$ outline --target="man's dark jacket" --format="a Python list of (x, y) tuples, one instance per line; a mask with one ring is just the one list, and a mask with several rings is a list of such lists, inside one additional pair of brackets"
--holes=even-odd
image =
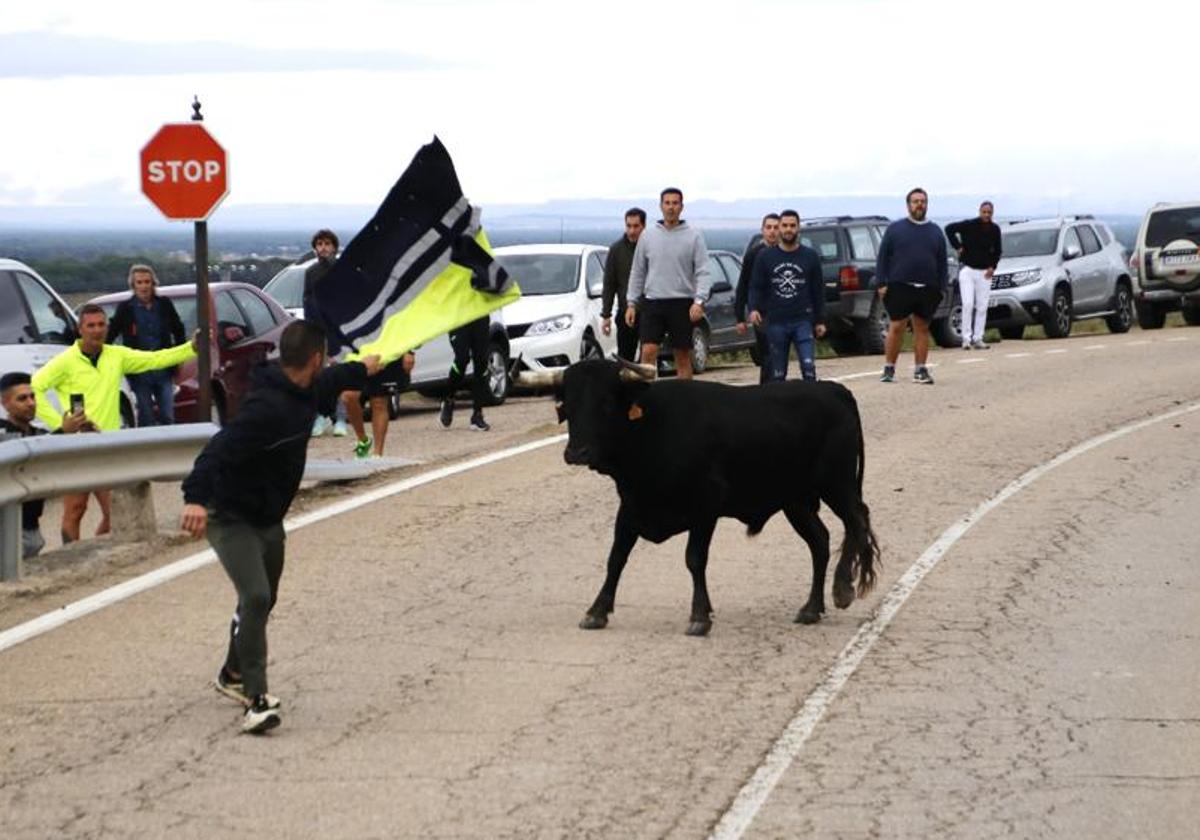
[(342, 390), (360, 390), (366, 385), (366, 367), (359, 362), (353, 362), (325, 367), (315, 378), (312, 387), (304, 389), (289, 380), (277, 362), (260, 365), (252, 371), (252, 389), (242, 403), (235, 418), (208, 442), (183, 485), (185, 503), (199, 504), (242, 519), (257, 527), (267, 527), (282, 521), (302, 480), (313, 422), (319, 410), (332, 414), (333, 402)]
[(319, 257), (316, 262), (306, 269), (302, 297), (303, 314), (304, 320), (320, 325), (326, 329), (328, 339), (327, 352), (331, 357), (337, 354), (341, 348), (341, 341), (324, 321), (316, 307), (315, 291), (317, 286), (330, 271), (336, 262), (336, 258), (324, 259)]
[(621, 319), (626, 308), (628, 283), (636, 245), (624, 235), (610, 246), (604, 268), (602, 307), (602, 317), (612, 317), (614, 296), (618, 303), (617, 317)]
[(735, 295), (734, 309), (736, 321), (740, 323), (746, 322), (748, 300), (753, 271), (754, 262), (758, 254), (766, 245), (761, 234), (755, 234), (751, 239), (743, 256), (741, 269)]
[(981, 270), (996, 268), (1002, 255), (1000, 227), (993, 222), (984, 222), (980, 217), (946, 225), (945, 232), (952, 246), (956, 249), (962, 248), (961, 262), (970, 267)]
[[(44, 509), (45, 499), (35, 499), (22, 503), (22, 530), (35, 530), (39, 528), (40, 518)], [(0, 418), (0, 441), (13, 437), (30, 437), (47, 434), (46, 430), (33, 426), (26, 428), (18, 426), (5, 418)], [(57, 429), (53, 434), (60, 434), (63, 430)]]
[[(119, 335), (126, 347), (142, 350), (159, 348), (146, 348), (141, 345), (137, 332), (136, 319), (133, 306), (141, 305), (135, 296), (118, 304), (109, 325), (107, 342), (112, 344)], [(163, 348), (182, 345), (187, 339), (184, 326), (171, 300), (166, 297), (155, 295), (154, 299), (160, 322), (160, 334), (164, 340)]]

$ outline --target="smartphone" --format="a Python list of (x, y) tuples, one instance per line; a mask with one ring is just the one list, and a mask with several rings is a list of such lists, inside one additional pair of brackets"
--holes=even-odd
[(70, 409), (72, 414), (84, 414), (84, 398), (83, 394), (77, 393), (70, 394)]

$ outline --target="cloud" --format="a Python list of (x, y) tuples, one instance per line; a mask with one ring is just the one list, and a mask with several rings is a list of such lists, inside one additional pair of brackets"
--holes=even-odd
[(0, 78), (58, 78), (70, 76), (131, 76), (250, 72), (267, 73), (349, 69), (391, 71), (433, 69), (440, 65), (428, 59), (385, 50), (262, 48), (222, 42), (146, 43), (105, 37), (81, 36), (48, 32), (0, 33)]

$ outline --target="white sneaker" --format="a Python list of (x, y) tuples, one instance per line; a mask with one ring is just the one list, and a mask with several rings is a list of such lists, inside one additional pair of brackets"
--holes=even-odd
[(348, 435), (349, 431), (346, 422), (340, 420), (334, 423), (332, 433), (334, 437), (344, 437)]
[(320, 437), (325, 434), (325, 432), (329, 430), (331, 424), (327, 417), (320, 415), (316, 418), (313, 424), (311, 435), (313, 437)]
[(276, 708), (271, 708), (264, 696), (260, 696), (250, 705), (245, 710), (241, 727), (243, 732), (253, 734), (259, 734), (264, 733), (278, 726), (281, 722), (280, 715)]

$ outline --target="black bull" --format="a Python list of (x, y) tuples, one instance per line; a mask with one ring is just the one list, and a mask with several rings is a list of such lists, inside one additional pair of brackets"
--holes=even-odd
[[(813, 570), (811, 592), (794, 620), (803, 624), (818, 622), (825, 611), (824, 586), (829, 554), (829, 533), (817, 514), (822, 500), (844, 524), (844, 537), (832, 588), (834, 605), (844, 609), (874, 586), (879, 549), (862, 496), (864, 457), (861, 421), (853, 395), (838, 383), (793, 381), (754, 387), (737, 387), (702, 381), (647, 382), (653, 373), (634, 365), (597, 360), (578, 363), (553, 378), (559, 400), (559, 420), (568, 422), (569, 438), (564, 454), (566, 463), (585, 466), (615, 479), (620, 500), (604, 584), (580, 625), (584, 629), (603, 629), (614, 607), (617, 583), (638, 537), (658, 543), (687, 530), (686, 565), (693, 578), (693, 595), (688, 635), (707, 635), (713, 620), (705, 576), (710, 544), (719, 517), (732, 517), (746, 523), (748, 535), (758, 534), (773, 515), (781, 510), (811, 551)], [(526, 384), (551, 384), (527, 376)]]

